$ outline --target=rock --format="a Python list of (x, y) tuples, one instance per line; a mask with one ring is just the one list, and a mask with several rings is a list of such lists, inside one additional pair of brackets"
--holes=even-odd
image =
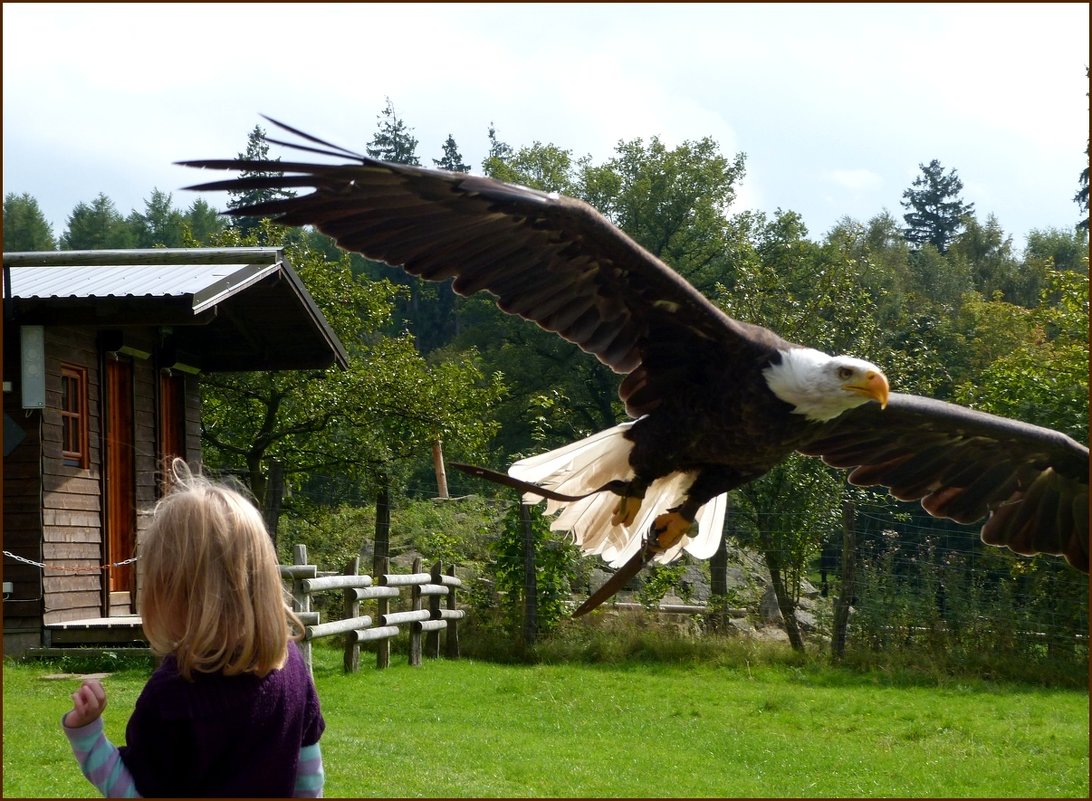
[(781, 613), (773, 587), (768, 586), (759, 604), (759, 613), (762, 620), (767, 623), (779, 623), (783, 621), (783, 617)]

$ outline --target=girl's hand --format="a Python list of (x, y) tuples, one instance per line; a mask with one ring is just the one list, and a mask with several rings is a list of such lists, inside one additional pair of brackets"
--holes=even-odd
[(74, 703), (74, 708), (68, 712), (63, 720), (64, 725), (69, 728), (77, 728), (87, 725), (100, 717), (107, 704), (105, 690), (99, 681), (94, 679), (87, 679), (79, 690), (71, 696)]

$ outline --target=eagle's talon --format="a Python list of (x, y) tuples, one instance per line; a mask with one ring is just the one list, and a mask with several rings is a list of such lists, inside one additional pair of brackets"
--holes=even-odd
[(636, 497), (624, 495), (619, 500), (612, 515), (611, 524), (615, 526), (630, 526), (635, 520), (643, 502), (643, 497)]
[(635, 479), (631, 481), (622, 483), (619, 489), (612, 490), (621, 496), (613, 511), (610, 523), (615, 526), (621, 525), (627, 527), (633, 524), (639, 512), (643, 502), (646, 485)]
[(656, 517), (650, 529), (649, 539), (655, 543), (656, 552), (664, 552), (675, 546), (682, 538), (688, 534), (693, 522), (677, 511), (670, 511)]

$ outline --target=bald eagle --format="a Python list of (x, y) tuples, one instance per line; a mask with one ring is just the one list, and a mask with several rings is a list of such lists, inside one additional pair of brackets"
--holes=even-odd
[(478, 468), (467, 470), (518, 487), (530, 501), (547, 499), (549, 512), (560, 512), (551, 526), (569, 532), (584, 553), (599, 554), (620, 570), (576, 612), (590, 611), (651, 560), (671, 561), (684, 549), (700, 559), (711, 556), (720, 540), (728, 492), (758, 478), (795, 451), (848, 470), (852, 484), (884, 486), (900, 500), (919, 500), (929, 514), (969, 524), (985, 518), (981, 539), (1024, 555), (1055, 554), (1088, 573), (1088, 449), (1062, 433), (922, 397), (893, 393), (881, 368), (859, 358), (827, 354), (785, 340), (770, 330), (730, 318), (671, 269), (582, 201), (486, 178), (379, 161), (349, 151), (270, 120), (312, 144), (272, 143), (353, 162), (330, 164), (233, 159), (180, 162), (192, 167), (243, 172), (244, 176), (188, 187), (197, 190), (313, 189), (311, 193), (230, 209), (232, 216), (267, 217), (287, 226), (313, 226), (343, 247), (432, 281), (449, 279), (457, 294), (492, 293), (499, 308), (560, 335), (623, 376), (618, 392), (632, 420), (562, 448), (514, 463), (506, 476)]

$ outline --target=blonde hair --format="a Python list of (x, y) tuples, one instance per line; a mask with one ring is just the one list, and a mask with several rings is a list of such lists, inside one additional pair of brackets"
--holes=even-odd
[(286, 605), (274, 548), (258, 509), (238, 492), (194, 474), (182, 460), (171, 462), (172, 488), (157, 506), (140, 552), (144, 569), (141, 590), (141, 610), (144, 633), (155, 654), (176, 656), (179, 673), (191, 681), (193, 672), (253, 673), (261, 677), (285, 663), (288, 639), (303, 630), (299, 619)]

